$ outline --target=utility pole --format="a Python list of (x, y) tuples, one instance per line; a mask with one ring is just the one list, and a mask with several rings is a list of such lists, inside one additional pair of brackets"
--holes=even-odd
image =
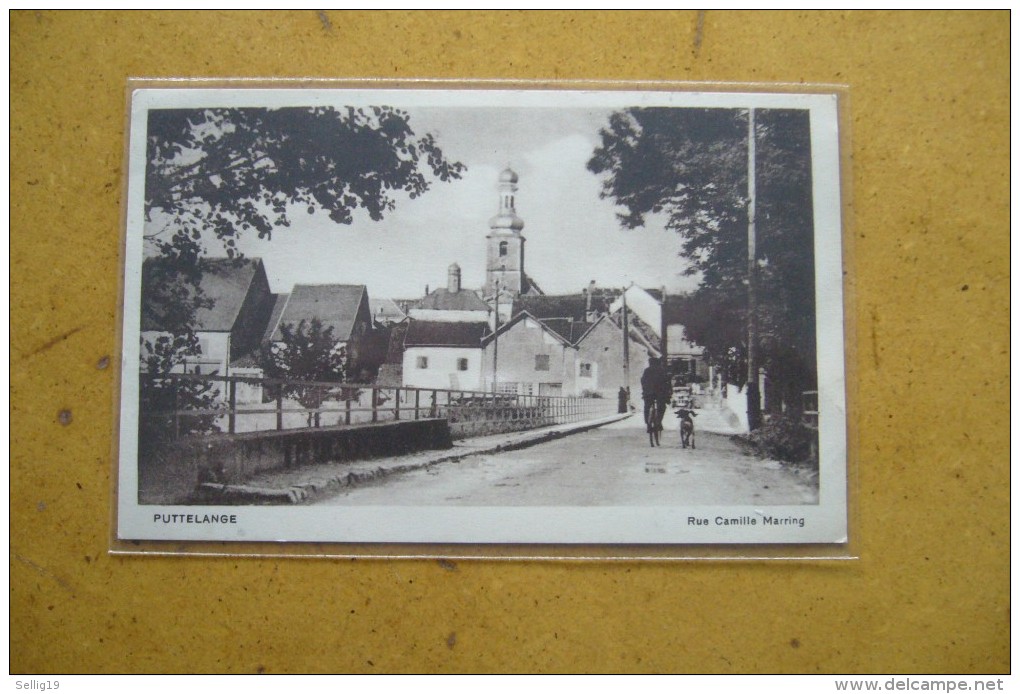
[(668, 371), (668, 349), (667, 326), (667, 319), (666, 310), (667, 304), (666, 287), (663, 285), (660, 290), (661, 296), (660, 319), (660, 350), (662, 357), (662, 366)]
[(498, 334), (500, 317), (499, 316), (499, 299), (500, 293), (499, 280), (497, 279), (494, 284), (495, 291), (494, 308), (495, 306), (494, 323), (493, 356), (492, 387), (492, 391), (495, 395), (497, 391), (498, 355)]
[(629, 320), (625, 289), (622, 295), (622, 315), (623, 337), (624, 380), (627, 397), (628, 408), (631, 401), (630, 380), (629, 338)]
[(755, 112), (753, 107), (748, 110), (748, 276), (748, 311), (747, 380), (746, 389), (748, 426), (751, 431), (758, 429), (761, 423), (760, 397), (758, 381), (757, 332), (757, 303), (756, 284), (757, 268), (756, 245), (756, 162), (755, 139)]

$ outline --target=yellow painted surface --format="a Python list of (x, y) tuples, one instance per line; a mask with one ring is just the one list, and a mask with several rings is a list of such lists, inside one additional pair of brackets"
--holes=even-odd
[[(646, 672), (1005, 672), (1009, 666), (1008, 330), (1009, 22), (1008, 13), (705, 13), (665, 13), (62, 13), (25, 11), (11, 14), (11, 470), (10, 595), (11, 667), (13, 672), (300, 672), (627, 671)], [(100, 365), (115, 354), (126, 80), (129, 76), (598, 78), (846, 83), (851, 91), (854, 307), (859, 561), (834, 563), (558, 563), (125, 557), (108, 555), (114, 367)]]

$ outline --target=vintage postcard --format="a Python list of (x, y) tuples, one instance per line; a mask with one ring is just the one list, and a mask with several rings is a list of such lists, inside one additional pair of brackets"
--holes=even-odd
[(647, 90), (218, 88), (139, 88), (131, 91), (116, 535), (123, 540), (370, 543), (658, 545), (842, 544), (848, 536), (840, 165), (837, 94)]

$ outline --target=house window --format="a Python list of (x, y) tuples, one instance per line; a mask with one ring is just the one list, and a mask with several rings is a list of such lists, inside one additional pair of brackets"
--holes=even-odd
[(503, 241), (499, 243), (499, 256), (503, 257), (508, 254), (508, 241)]
[(593, 373), (592, 363), (588, 363), (582, 362), (579, 366), (579, 376), (585, 378), (591, 378)]
[(457, 363), (457, 369), (460, 371), (468, 371), (468, 358), (458, 358)]
[(418, 356), (416, 361), (417, 369), (428, 369), (428, 356)]
[(500, 394), (509, 395), (516, 395), (518, 392), (518, 383), (514, 382), (499, 382), (496, 387), (496, 392)]
[(550, 359), (549, 355), (542, 354), (535, 356), (535, 371), (550, 371)]

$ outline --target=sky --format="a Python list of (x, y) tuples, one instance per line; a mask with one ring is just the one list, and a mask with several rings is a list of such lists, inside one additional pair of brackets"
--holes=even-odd
[[(593, 279), (600, 286), (638, 285), (680, 291), (693, 289), (697, 281), (684, 275), (678, 236), (664, 229), (661, 220), (649, 220), (644, 228), (629, 230), (620, 226), (613, 201), (599, 199), (600, 180), (585, 167), (599, 141), (598, 130), (607, 123), (611, 111), (576, 108), (407, 107), (415, 133), (431, 132), (447, 158), (465, 163), (467, 170), (459, 181), (433, 183), (431, 190), (415, 200), (397, 196), (397, 208), (378, 223), (359, 213), (351, 226), (333, 223), (324, 212), (311, 215), (295, 209), (291, 214), (292, 227), (276, 229), (270, 242), (248, 235), (239, 244), (245, 255), (264, 259), (273, 292), (287, 292), (298, 283), (366, 284), (371, 297), (412, 298), (446, 283), (448, 266), (455, 262), (461, 266), (464, 287), (477, 289), (484, 283), (486, 242), (490, 218), (498, 212), (498, 174), (509, 165), (520, 176), (515, 208), (525, 224), (525, 270), (547, 294), (578, 293)], [(213, 244), (209, 254), (223, 255)]]

